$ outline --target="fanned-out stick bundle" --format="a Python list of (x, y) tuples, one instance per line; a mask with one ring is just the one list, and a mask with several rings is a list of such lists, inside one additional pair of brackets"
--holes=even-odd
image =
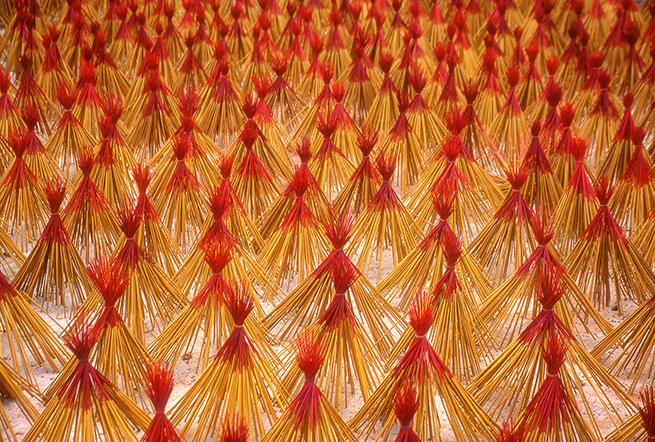
[(587, 145), (583, 139), (576, 138), (571, 141), (570, 154), (575, 160), (575, 167), (563, 194), (554, 211), (555, 234), (553, 241), (562, 256), (566, 256), (574, 245), (582, 235), (587, 227), (592, 221), (598, 210), (598, 203), (593, 186), (592, 179), (588, 174), (585, 161)]
[(48, 202), (41, 183), (27, 165), (25, 157), (28, 148), (27, 138), (16, 133), (10, 135), (9, 144), (14, 156), (12, 164), (5, 172), (1, 179), (0, 194), (0, 212), (3, 222), (3, 228), (11, 235), (16, 237), (16, 243), (23, 254), (38, 237), (47, 220)]
[(594, 218), (565, 259), (563, 264), (580, 289), (588, 296), (597, 308), (601, 308), (614, 305), (620, 314), (624, 315), (624, 304), (628, 299), (642, 304), (655, 289), (655, 276), (610, 212), (608, 205), (613, 193), (613, 189), (603, 174), (600, 178), (596, 187), (596, 193), (600, 206)]
[(266, 351), (261, 352), (257, 349), (268, 344), (264, 341), (253, 342), (244, 328), (244, 322), (253, 308), (253, 302), (248, 291), (237, 285), (228, 291), (225, 302), (234, 323), (233, 330), (213, 358), (190, 388), (175, 405), (171, 413), (171, 421), (176, 425), (182, 424), (180, 434), (184, 436), (192, 434), (190, 441), (205, 441), (217, 434), (220, 417), (228, 413), (238, 412), (251, 430), (251, 440), (262, 440), (265, 426), (276, 421), (278, 414), (275, 407), (284, 407), (287, 403), (287, 396), (280, 384), (277, 375), (271, 370), (275, 365), (274, 361), (268, 361), (261, 355), (271, 353)]
[(332, 280), (334, 273), (354, 270), (353, 281), (344, 293), (355, 313), (355, 317), (362, 322), (379, 354), (386, 358), (393, 345), (393, 340), (388, 323), (394, 325), (401, 321), (401, 317), (396, 311), (381, 295), (350, 259), (343, 247), (348, 243), (353, 223), (352, 214), (346, 209), (325, 224), (324, 228), (333, 248), (324, 261), (302, 282), (279, 303), (265, 318), (264, 323), (267, 328), (274, 331), (282, 341), (288, 341), (305, 327), (309, 326), (324, 317), (336, 292)]
[[(117, 304), (118, 313), (141, 343), (145, 343), (145, 333), (160, 331), (170, 322), (186, 303), (176, 286), (163, 270), (158, 267), (151, 258), (147, 255), (136, 241), (135, 237), (142, 223), (142, 214), (134, 207), (126, 207), (118, 212), (119, 224), (123, 233), (122, 237), (118, 241), (112, 255), (116, 261), (115, 265), (120, 267), (122, 272), (128, 275), (129, 282)], [(101, 293), (95, 291), (86, 298), (82, 307), (89, 311), (98, 311), (101, 307)]]
[(0, 0), (0, 441), (27, 442), (533, 442), (655, 442), (655, 306), (655, 0), (141, 0)]
[(65, 172), (65, 176), (70, 176), (71, 166), (74, 161), (87, 149), (96, 144), (95, 138), (84, 127), (71, 110), (77, 100), (78, 91), (62, 82), (57, 89), (56, 96), (58, 101), (63, 108), (63, 115), (52, 134), (48, 139), (45, 145), (45, 149), (53, 159), (59, 159), (59, 167)]
[(608, 205), (616, 220), (629, 237), (647, 216), (655, 205), (655, 187), (652, 162), (644, 146), (645, 131), (640, 128), (636, 128), (633, 134), (634, 151), (617, 185)]
[[(540, 387), (542, 381), (548, 378), (547, 367), (548, 362), (541, 352), (551, 339), (559, 339), (569, 347), (564, 360), (566, 371), (561, 373), (561, 379), (566, 390), (578, 407), (588, 415), (602, 412), (592, 408), (592, 403), (601, 403), (603, 411), (616, 426), (621, 422), (622, 416), (616, 405), (620, 403), (628, 409), (633, 407), (631, 399), (624, 391), (622, 385), (615, 380), (585, 348), (575, 337), (571, 328), (571, 316), (568, 310), (559, 305), (567, 289), (560, 270), (554, 266), (544, 266), (539, 272), (535, 282), (537, 295), (541, 309), (535, 317), (503, 351), (467, 388), (476, 399), (481, 402), (494, 418), (505, 416), (515, 416), (524, 412)], [(596, 436), (600, 438), (600, 431), (592, 421), (590, 426)], [(593, 385), (593, 389), (583, 392), (582, 385)], [(531, 383), (524, 383), (529, 378)]]
[[(202, 369), (209, 364), (211, 354), (222, 346), (233, 326), (233, 321), (227, 309), (226, 300), (233, 290), (233, 282), (226, 281), (223, 273), (233, 257), (233, 245), (228, 241), (217, 241), (208, 241), (203, 247), (205, 261), (211, 268), (212, 276), (184, 308), (180, 313), (155, 339), (149, 346), (149, 350), (154, 359), (173, 365), (178, 361), (181, 356), (192, 351), (195, 345), (199, 345), (201, 349), (198, 358), (198, 369)], [(249, 335), (259, 342), (266, 338), (266, 331), (250, 316), (244, 321), (244, 326)], [(256, 308), (253, 316), (260, 316), (261, 307), (257, 298), (252, 298)], [(269, 359), (273, 358), (274, 353), (270, 352), (264, 355)], [(266, 351), (268, 347), (259, 350)]]
[[(112, 259), (102, 258), (91, 263), (88, 268), (89, 277), (93, 280), (96, 289), (102, 298), (104, 304), (100, 314), (96, 316), (93, 333), (97, 335), (96, 342), (90, 358), (91, 362), (98, 372), (105, 376), (110, 382), (143, 408), (147, 408), (147, 402), (142, 391), (143, 385), (147, 379), (146, 367), (152, 362), (143, 344), (139, 342), (118, 311), (116, 305), (130, 282), (131, 274), (119, 262)], [(83, 310), (82, 315), (88, 315)]]
[(68, 441), (79, 442), (99, 439), (115, 442), (135, 442), (139, 440), (134, 433), (138, 430), (145, 430), (149, 423), (149, 418), (143, 411), (96, 370), (89, 360), (97, 339), (97, 331), (82, 315), (71, 323), (66, 332), (67, 346), (73, 354), (70, 364), (72, 369), (63, 371), (53, 383), (58, 387), (51, 394), (43, 411), (25, 436), (23, 441)]
[(523, 197), (521, 190), (528, 176), (528, 171), (518, 168), (511, 168), (506, 171), (507, 179), (511, 186), (507, 192), (504, 200), (492, 217), (468, 246), (470, 252), (489, 273), (497, 283), (501, 283), (508, 277), (525, 261), (536, 245), (530, 225), (534, 212)]
[[(356, 317), (346, 293), (359, 276), (356, 268), (340, 263), (333, 266), (331, 276), (335, 294), (326, 310), (308, 329), (315, 335), (315, 339), (320, 342), (323, 363), (316, 377), (318, 386), (339, 413), (348, 407), (348, 398), (358, 388), (366, 400), (380, 381), (382, 369), (379, 362), (379, 356), (370, 339), (364, 332), (362, 325)], [(287, 391), (295, 393), (300, 386), (302, 370), (298, 365), (286, 372), (283, 383)]]
[(271, 236), (259, 255), (265, 269), (276, 284), (288, 287), (291, 280), (295, 276), (300, 284), (318, 265), (320, 260), (328, 254), (328, 239), (323, 230), (323, 226), (305, 201), (308, 191), (310, 174), (301, 173), (296, 174), (292, 182), (295, 193), (295, 200), (279, 227)]
[[(502, 347), (519, 334), (524, 321), (529, 321), (539, 314), (539, 307), (537, 303), (539, 295), (536, 284), (540, 275), (553, 269), (558, 273), (567, 289), (564, 293), (564, 303), (557, 303), (558, 314), (563, 318), (571, 318), (575, 316), (584, 320), (580, 325), (585, 331), (590, 332), (590, 323), (594, 324), (602, 333), (607, 334), (612, 328), (609, 322), (599, 313), (583, 291), (576, 285), (572, 277), (567, 273), (559, 255), (549, 243), (553, 236), (552, 216), (532, 215), (531, 224), (536, 245), (533, 251), (514, 272), (512, 276), (507, 279), (483, 301), (479, 308), (479, 313), (483, 321), (490, 322), (490, 329)], [(575, 333), (580, 333), (576, 326)]]
[(341, 442), (343, 441), (356, 442), (357, 438), (343, 419), (317, 386), (316, 378), (324, 361), (323, 348), (323, 343), (312, 331), (304, 330), (294, 342), (297, 349), (296, 362), (304, 375), (304, 382), (300, 390), (286, 408), (284, 412), (262, 439), (262, 442), (272, 442), (280, 440)]
[(441, 152), (425, 170), (420, 180), (415, 185), (407, 201), (408, 207), (415, 215), (421, 226), (434, 224), (437, 215), (430, 200), (433, 194), (450, 193), (456, 195), (453, 202), (452, 227), (461, 237), (465, 244), (469, 244), (475, 237), (478, 232), (476, 226), (483, 225), (491, 218), (494, 212), (502, 204), (503, 194), (491, 175), (476, 162), (467, 147), (462, 143), (461, 134), (465, 124), (464, 115), (455, 110), (446, 114), (446, 123), (450, 132), (444, 141)]
[(150, 364), (147, 369), (148, 378), (144, 386), (147, 395), (152, 403), (154, 410), (154, 416), (140, 441), (142, 442), (182, 442), (182, 438), (179, 436), (177, 431), (166, 415), (166, 406), (173, 390), (173, 370), (165, 365)]
[(316, 216), (319, 221), (325, 221), (329, 219), (331, 210), (329, 200), (310, 170), (309, 163), (312, 157), (310, 142), (309, 138), (303, 138), (297, 145), (295, 150), (301, 163), (294, 171), (292, 179), (284, 190), (257, 220), (258, 228), (263, 240), (268, 241), (274, 233), (280, 226), (296, 201), (296, 194), (301, 183), (306, 187), (303, 198), (309, 210)]
[(148, 256), (150, 256), (160, 268), (166, 271), (169, 276), (173, 276), (181, 265), (182, 259), (182, 253), (176, 243), (168, 229), (167, 230), (154, 206), (147, 195), (147, 191), (152, 178), (152, 169), (139, 163), (131, 172), (138, 190), (139, 194), (136, 204), (135, 211), (141, 216), (142, 220), (141, 226), (136, 235), (136, 241)]
[(72, 243), (83, 253), (82, 258), (88, 263), (92, 258), (96, 259), (111, 252), (120, 234), (120, 228), (114, 211), (105, 197), (100, 191), (91, 178), (91, 173), (95, 164), (92, 152), (89, 150), (81, 152), (77, 159), (77, 165), (82, 174), (82, 176), (62, 212), (62, 219), (65, 227), (70, 236)]
[(32, 298), (40, 297), (42, 306), (52, 305), (57, 307), (57, 315), (61, 314), (71, 316), (82, 303), (91, 289), (91, 282), (88, 278), (84, 263), (72, 242), (60, 215), (60, 208), (66, 193), (66, 182), (57, 177), (47, 183), (44, 190), (47, 198), (51, 215), (49, 220), (37, 242), (12, 282), (17, 289)]
[[(449, 229), (444, 229), (443, 235), (440, 239), (442, 248), (444, 269), (443, 274), (430, 288), (428, 293), (434, 306), (435, 319), (429, 333), (428, 338), (437, 354), (463, 384), (467, 384), (481, 372), (481, 365), (492, 361), (491, 353), (496, 347), (495, 341), (486, 325), (479, 316), (477, 307), (484, 298), (476, 291), (468, 291), (460, 281), (456, 269), (464, 252), (457, 236)], [(388, 360), (393, 361), (399, 356), (399, 352), (407, 348), (412, 337), (412, 330), (408, 327), (398, 341)]]
[[(393, 394), (398, 388), (408, 384), (415, 386), (419, 402), (414, 429), (422, 440), (439, 440), (439, 417), (437, 409), (437, 394), (444, 405), (449, 423), (458, 440), (494, 441), (497, 431), (497, 426), (452, 374), (430, 344), (426, 336), (435, 318), (434, 304), (426, 293), (419, 291), (410, 309), (410, 324), (416, 335), (401, 358), (349, 423), (350, 427), (364, 437), (369, 437), (375, 430), (379, 440), (389, 440), (390, 431), (395, 419), (393, 412)], [(380, 420), (382, 425), (381, 431), (376, 429)]]
[(341, 212), (346, 207), (350, 207), (355, 216), (359, 216), (365, 209), (373, 198), (382, 183), (380, 176), (370, 157), (378, 142), (379, 134), (366, 125), (362, 125), (361, 133), (357, 138), (356, 143), (361, 155), (361, 159), (359, 164), (356, 169), (332, 202), (335, 212)]
[(587, 423), (582, 417), (579, 409), (569, 391), (567, 391), (562, 380), (563, 374), (561, 369), (568, 349), (567, 343), (560, 337), (556, 335), (550, 337), (548, 343), (542, 346), (542, 356), (546, 364), (546, 377), (537, 391), (517, 420), (516, 425), (525, 436), (526, 440), (543, 441), (551, 440), (556, 437), (564, 441), (595, 441), (599, 440)]
[[(226, 269), (225, 276), (228, 281), (244, 283), (250, 288), (255, 305), (255, 312), (258, 317), (264, 316), (259, 300), (260, 297), (271, 303), (278, 295), (280, 289), (268, 279), (265, 272), (260, 264), (251, 253), (237, 242), (225, 223), (225, 218), (234, 202), (227, 194), (216, 191), (210, 196), (209, 205), (212, 217), (210, 226), (194, 245), (180, 269), (173, 278), (181, 293), (189, 297), (193, 296), (191, 292), (197, 291), (209, 280), (212, 275), (211, 267), (204, 261), (204, 247), (215, 243), (222, 247), (227, 247), (233, 251), (232, 258)], [(254, 283), (259, 287), (259, 293), (255, 290)]]
[(373, 262), (377, 268), (377, 282), (380, 278), (384, 249), (391, 249), (394, 266), (403, 259), (416, 244), (415, 239), (420, 231), (419, 227), (392, 186), (391, 182), (396, 166), (395, 159), (386, 157), (381, 153), (375, 162), (382, 181), (381, 186), (362, 214), (358, 217), (353, 226), (350, 240), (346, 248), (346, 253), (351, 256), (358, 252), (359, 256), (357, 265), (367, 277)]

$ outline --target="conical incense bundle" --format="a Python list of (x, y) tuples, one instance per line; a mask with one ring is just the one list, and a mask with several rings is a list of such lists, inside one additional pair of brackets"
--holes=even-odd
[[(152, 362), (144, 347), (127, 326), (118, 311), (116, 305), (130, 281), (131, 275), (122, 268), (121, 263), (111, 259), (107, 260), (103, 256), (97, 261), (93, 261), (88, 267), (89, 276), (93, 281), (97, 291), (103, 299), (104, 306), (96, 318), (93, 333), (97, 335), (96, 343), (90, 357), (92, 365), (113, 384), (134, 401), (138, 403), (143, 407), (147, 405), (142, 389), (143, 385), (147, 379), (146, 367)], [(81, 315), (88, 315), (84, 310)]]
[(182, 438), (178, 435), (177, 431), (166, 415), (166, 405), (173, 391), (173, 370), (165, 365), (153, 364), (149, 366), (147, 371), (148, 377), (145, 383), (145, 391), (147, 395), (152, 403), (155, 413), (153, 417), (140, 442), (182, 442)]
[(264, 436), (261, 442), (274, 442), (280, 440), (319, 440), (327, 442), (357, 442), (356, 437), (320, 390), (316, 383), (316, 378), (324, 361), (322, 343), (313, 332), (306, 330), (294, 341), (297, 349), (296, 362), (304, 374), (305, 380), (303, 386), (286, 409), (284, 413)]
[(36, 244), (18, 273), (14, 277), (13, 283), (18, 290), (22, 291), (31, 297), (42, 296), (42, 304), (46, 306), (55, 305), (59, 315), (59, 308), (63, 309), (64, 315), (73, 313), (81, 304), (92, 288), (83, 262), (78, 252), (74, 246), (60, 216), (60, 207), (66, 194), (66, 183), (59, 178), (55, 178), (47, 183), (44, 190), (48, 201), (51, 216)]
[[(459, 381), (466, 385), (481, 372), (481, 363), (492, 361), (491, 351), (496, 347), (495, 340), (478, 314), (477, 306), (483, 301), (475, 291), (468, 292), (458, 277), (456, 267), (464, 252), (456, 235), (449, 229), (444, 229), (441, 241), (444, 264), (443, 274), (429, 290), (435, 316), (428, 338), (436, 352)], [(412, 330), (408, 327), (396, 344), (389, 360), (394, 361), (401, 354), (397, 354), (408, 346), (413, 338)]]
[(408, 383), (416, 388), (419, 405), (413, 427), (422, 440), (440, 440), (439, 431), (440, 425), (437, 410), (437, 395), (441, 398), (453, 432), (458, 441), (493, 441), (497, 434), (497, 426), (460, 384), (437, 355), (426, 337), (435, 317), (433, 304), (426, 293), (418, 293), (409, 311), (411, 327), (414, 331), (415, 337), (402, 357), (349, 423), (350, 427), (359, 432), (360, 436), (369, 437), (380, 420), (382, 420), (382, 432), (376, 437), (383, 442), (389, 440), (391, 428), (395, 420), (393, 413), (394, 391)]
[[(380, 381), (382, 369), (375, 355), (374, 345), (364, 331), (351, 306), (346, 294), (358, 277), (358, 270), (352, 266), (336, 264), (333, 268), (331, 277), (335, 294), (330, 304), (325, 311), (309, 329), (321, 343), (322, 355), (324, 362), (316, 376), (316, 384), (340, 414), (352, 404), (351, 396), (359, 389), (365, 401)], [(283, 383), (287, 391), (296, 392), (301, 387), (302, 373), (299, 367), (294, 367), (284, 376)]]
[(91, 172), (94, 166), (94, 158), (90, 151), (80, 153), (77, 161), (78, 167), (82, 174), (82, 178), (77, 185), (62, 213), (62, 219), (73, 244), (83, 252), (82, 258), (88, 263), (92, 259), (96, 259), (110, 253), (119, 237), (120, 231), (115, 213), (107, 200), (97, 187), (91, 178)]
[[(564, 265), (581, 290), (589, 295), (596, 308), (606, 307), (615, 302), (620, 315), (624, 314), (623, 303), (627, 300), (633, 300), (639, 303), (644, 302), (655, 289), (655, 276), (610, 212), (607, 205), (613, 194), (613, 189), (603, 174), (596, 187), (596, 193), (600, 206), (594, 218), (564, 261)], [(590, 267), (593, 272), (587, 272)]]
[(177, 425), (183, 424), (180, 433), (183, 437), (192, 433), (190, 441), (203, 441), (218, 434), (219, 417), (235, 411), (240, 414), (251, 429), (251, 438), (260, 440), (264, 434), (265, 422), (271, 424), (276, 420), (277, 414), (274, 407), (283, 407), (286, 403), (286, 397), (279, 395), (283, 390), (268, 361), (264, 359), (257, 348), (266, 342), (252, 342), (244, 328), (244, 322), (253, 308), (253, 301), (246, 290), (235, 287), (225, 301), (234, 321), (233, 330), (211, 362), (203, 371), (199, 377), (175, 405), (171, 413), (171, 421)]
[(382, 183), (380, 176), (370, 157), (372, 151), (376, 148), (378, 141), (378, 133), (371, 130), (369, 126), (363, 124), (361, 133), (357, 138), (357, 143), (361, 156), (361, 161), (356, 169), (348, 181), (337, 195), (332, 204), (336, 213), (340, 213), (348, 206), (357, 218), (366, 208), (377, 192)]
[(77, 442), (86, 441), (91, 434), (91, 440), (99, 440), (97, 435), (102, 431), (103, 439), (112, 442), (138, 442), (135, 431), (145, 430), (149, 422), (148, 416), (126, 396), (122, 393), (94, 368), (89, 359), (96, 341), (97, 331), (82, 317), (71, 322), (66, 332), (67, 345), (74, 355), (69, 363), (70, 369), (61, 373), (53, 383), (58, 387), (51, 395), (44, 410), (25, 436), (23, 440), (31, 442), (42, 441), (54, 442), (65, 441)]
[(352, 213), (346, 209), (338, 215), (333, 216), (330, 221), (324, 224), (326, 235), (332, 244), (332, 251), (310, 276), (303, 281), (276, 306), (265, 319), (266, 328), (277, 331), (277, 336), (283, 341), (288, 341), (303, 328), (315, 323), (325, 314), (335, 294), (332, 279), (333, 275), (346, 269), (355, 270), (355, 277), (345, 294), (353, 310), (357, 312), (364, 328), (371, 336), (376, 349), (382, 357), (386, 358), (393, 345), (393, 337), (388, 323), (395, 324), (401, 322), (401, 315), (380, 295), (372, 284), (363, 276), (344, 251), (344, 247), (348, 242), (354, 219)]
[(379, 282), (381, 271), (383, 254), (386, 249), (391, 248), (393, 264), (394, 266), (404, 258), (416, 244), (415, 240), (418, 236), (419, 228), (391, 186), (390, 181), (396, 168), (396, 163), (393, 158), (389, 159), (382, 155), (377, 158), (377, 167), (382, 179), (382, 185), (365, 210), (356, 221), (353, 227), (351, 239), (346, 249), (347, 254), (352, 255), (356, 252), (360, 253), (357, 264), (358, 268), (363, 269), (364, 275), (368, 275), (375, 255), (377, 268), (377, 278)]

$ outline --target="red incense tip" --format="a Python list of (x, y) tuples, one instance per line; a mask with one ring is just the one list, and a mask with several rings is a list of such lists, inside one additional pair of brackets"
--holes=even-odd
[(427, 76), (423, 71), (418, 64), (415, 64), (410, 68), (408, 81), (414, 90), (416, 94), (420, 94), (426, 86), (427, 82)]
[(88, 275), (93, 282), (96, 288), (104, 300), (106, 306), (113, 306), (120, 297), (131, 279), (131, 275), (113, 258), (108, 258), (101, 257), (98, 259), (90, 262), (87, 268)]
[(388, 182), (392, 176), (394, 172), (396, 165), (396, 160), (392, 158), (386, 159), (384, 155), (380, 155), (376, 160), (376, 166), (381, 177), (384, 182)]
[(562, 90), (560, 86), (556, 84), (552, 84), (547, 88), (546, 93), (546, 98), (548, 102), (550, 107), (556, 108), (561, 100), (562, 96)]
[(304, 137), (300, 142), (296, 144), (296, 152), (299, 157), (302, 164), (307, 164), (312, 157), (310, 141), (308, 137)]
[(266, 74), (260, 74), (253, 77), (253, 85), (256, 93), (259, 99), (265, 99), (269, 92), (271, 88), (271, 82), (269, 76)]
[(433, 49), (433, 52), (438, 62), (441, 63), (445, 58), (447, 51), (447, 47), (444, 43), (439, 41), (435, 45)]
[(610, 184), (608, 179), (606, 175), (602, 174), (598, 180), (595, 186), (596, 195), (599, 202), (603, 207), (608, 203), (610, 199), (613, 194), (613, 188)]
[(389, 51), (385, 49), (380, 55), (379, 60), (379, 66), (383, 73), (387, 74), (389, 73), (394, 61), (393, 56)]
[(507, 179), (511, 186), (513, 190), (520, 190), (523, 185), (527, 179), (528, 175), (528, 171), (524, 169), (520, 168), (510, 168), (506, 173)]
[(57, 100), (62, 106), (66, 110), (70, 110), (77, 100), (77, 91), (75, 87), (70, 87), (64, 82), (60, 82), (57, 88), (56, 95)]
[(289, 63), (287, 58), (280, 55), (276, 54), (273, 58), (271, 65), (271, 68), (275, 74), (279, 77), (283, 76), (286, 72), (288, 68)]
[(92, 150), (86, 146), (82, 153), (79, 154), (77, 158), (77, 163), (78, 167), (82, 172), (84, 176), (88, 176), (93, 168), (94, 162), (94, 158)]
[(532, 41), (526, 46), (525, 51), (528, 58), (531, 63), (535, 62), (540, 52), (540, 48), (538, 43), (534, 40), (530, 40)]
[(247, 423), (243, 419), (238, 417), (236, 414), (232, 422), (226, 419), (223, 425), (221, 437), (218, 442), (247, 442), (249, 439), (249, 429)]
[(555, 377), (558, 373), (561, 366), (563, 365), (568, 347), (564, 339), (560, 336), (556, 334), (552, 334), (548, 344), (542, 347), (542, 355), (548, 367), (548, 374)]
[(404, 382), (402, 388), (396, 388), (394, 400), (394, 412), (400, 424), (401, 428), (409, 427), (415, 414), (418, 410), (419, 404), (415, 389), (412, 384), (408, 382)]
[[(259, 100), (258, 96), (253, 93), (251, 94), (247, 94), (244, 99), (243, 108), (244, 113), (248, 119), (252, 119), (257, 111)], [(253, 83), (255, 84), (255, 79), (253, 79)]]
[(572, 155), (576, 161), (583, 161), (586, 155), (587, 147), (588, 149), (588, 144), (586, 140), (581, 138), (574, 138), (571, 144), (570, 150)]
[(643, 142), (645, 138), (646, 134), (645, 130), (644, 129), (640, 127), (636, 127), (632, 135), (632, 141), (635, 146), (643, 146)]
[(343, 83), (341, 82), (337, 82), (332, 85), (332, 90), (333, 96), (334, 98), (337, 103), (341, 103), (345, 95), (345, 87)]
[(234, 153), (230, 155), (225, 155), (219, 162), (219, 170), (223, 179), (228, 179), (231, 175), (231, 173), (235, 158)]
[(242, 285), (240, 289), (236, 288), (228, 291), (225, 301), (227, 308), (233, 319), (235, 326), (242, 326), (248, 316), (254, 307), (254, 302), (246, 286)]
[(227, 266), (232, 259), (232, 244), (218, 241), (212, 241), (210, 240), (202, 246), (204, 260), (211, 268), (213, 274), (218, 274)]
[(336, 215), (330, 212), (330, 222), (323, 223), (326, 231), (326, 235), (332, 244), (335, 250), (340, 250), (345, 246), (350, 237), (349, 234), (354, 222), (354, 216), (349, 206), (345, 206), (340, 213)]
[(95, 66), (91, 60), (82, 60), (80, 63), (80, 79), (83, 84), (95, 84)]
[(556, 72), (559, 67), (559, 58), (555, 55), (553, 55), (546, 60), (546, 66), (548, 74), (551, 76), (555, 75)]
[(147, 367), (147, 380), (145, 384), (145, 392), (153, 404), (156, 413), (164, 413), (166, 405), (173, 391), (173, 369), (166, 364), (152, 364)]
[(344, 294), (358, 278), (360, 274), (356, 267), (348, 262), (338, 262), (332, 267), (331, 278), (334, 286), (335, 292), (338, 295)]
[(479, 88), (476, 82), (471, 79), (464, 84), (463, 90), (463, 94), (467, 102), (467, 105), (472, 105), (479, 93)]
[(417, 336), (424, 337), (434, 321), (435, 313), (432, 303), (432, 298), (425, 292), (422, 291), (417, 293), (413, 300), (408, 312), (410, 318), (409, 323)]
[(452, 267), (456, 264), (460, 257), (463, 251), (461, 245), (461, 243), (455, 232), (449, 229), (444, 230), (444, 235), (442, 239), (442, 248), (445, 259), (448, 266)]
[(624, 108), (627, 110), (631, 109), (634, 102), (634, 97), (633, 92), (629, 91), (625, 93), (625, 94), (622, 101), (623, 101)]
[(570, 127), (572, 122), (575, 117), (576, 112), (575, 108), (572, 103), (568, 102), (562, 105), (560, 109), (560, 118), (562, 122), (563, 127)]
[(377, 144), (378, 140), (378, 132), (373, 130), (367, 125), (363, 125), (362, 130), (360, 135), (358, 135), (356, 143), (363, 157), (367, 157)]
[(58, 213), (60, 207), (66, 194), (66, 182), (58, 176), (54, 176), (51, 180), (46, 183), (44, 187), (44, 191), (46, 195), (50, 209), (52, 214)]
[(540, 120), (537, 120), (533, 122), (531, 126), (531, 133), (533, 137), (538, 137), (541, 131), (542, 125)]
[(28, 131), (32, 132), (36, 126), (40, 119), (40, 115), (39, 111), (35, 105), (31, 103), (25, 105), (21, 114), (22, 118), (25, 123), (27, 127)]
[(64, 332), (64, 338), (67, 346), (76, 358), (80, 361), (88, 361), (92, 350), (96, 343), (98, 333), (92, 325), (83, 310), (80, 314), (75, 316)]
[(121, 230), (128, 239), (132, 239), (136, 233), (142, 221), (142, 214), (134, 208), (128, 206), (124, 206), (119, 209), (117, 214)]
[(536, 290), (537, 298), (545, 310), (551, 310), (554, 306), (562, 297), (567, 288), (561, 280), (560, 275), (561, 270), (556, 269), (551, 266), (547, 268), (540, 272), (538, 283), (535, 288)]
[(115, 125), (120, 119), (123, 113), (123, 103), (120, 97), (112, 92), (107, 94), (107, 95), (101, 104), (102, 109), (106, 117)]
[(452, 191), (446, 186), (442, 186), (438, 188), (439, 192), (431, 194), (431, 201), (438, 215), (441, 220), (447, 220), (453, 212), (454, 204), (455, 197), (457, 192), (456, 188)]
[(500, 427), (498, 436), (495, 442), (525, 442), (525, 426), (521, 425), (515, 428), (511, 421), (504, 421)]
[(303, 372), (306, 379), (314, 379), (320, 368), (324, 359), (323, 352), (323, 346), (320, 337), (316, 336), (314, 332), (310, 329), (306, 329), (301, 331), (295, 341), (296, 355), (296, 363)]
[(146, 191), (151, 181), (152, 177), (152, 169), (147, 165), (140, 163), (135, 166), (136, 167), (132, 170), (132, 174), (140, 194), (145, 194)]
[(519, 82), (520, 74), (518, 66), (513, 65), (509, 67), (508, 66), (506, 73), (507, 80), (510, 87), (511, 88), (515, 88)]
[(326, 85), (330, 83), (334, 76), (334, 70), (332, 64), (328, 61), (325, 62), (320, 64), (319, 68), (319, 72), (323, 81)]

